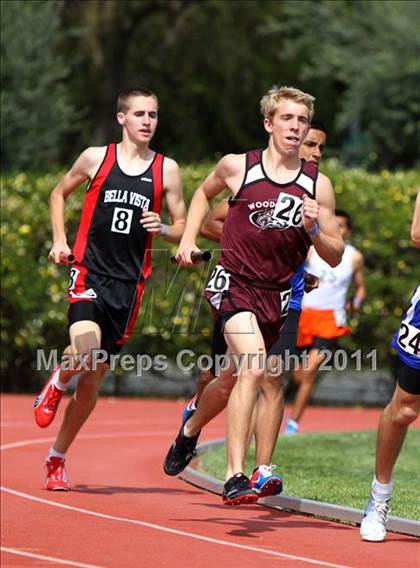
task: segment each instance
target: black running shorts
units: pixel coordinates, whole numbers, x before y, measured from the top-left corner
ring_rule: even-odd
[[[89,271],[82,265],[72,265],[68,293],[68,299],[70,303],[68,314],[68,326],[80,321],[87,320],[97,323],[100,327],[102,333],[101,348],[111,355],[117,354],[129,338],[135,324],[139,310],[144,286],[144,279],[136,282],[115,279]]]

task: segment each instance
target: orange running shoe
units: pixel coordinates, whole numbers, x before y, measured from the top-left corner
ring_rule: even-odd
[[[60,365],[58,365],[51,374],[46,384],[34,403],[34,410],[35,420],[38,426],[44,428],[50,425],[54,418],[60,401],[64,393],[65,392],[52,385],[53,380],[60,369]]]
[[[70,491],[71,487],[67,477],[67,474],[65,466],[65,459],[58,457],[50,457],[46,462],[46,489],[52,491]]]

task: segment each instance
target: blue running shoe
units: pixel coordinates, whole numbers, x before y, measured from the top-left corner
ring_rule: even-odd
[[[259,496],[262,497],[277,495],[281,493],[283,488],[283,478],[278,474],[273,473],[273,470],[278,466],[272,465],[261,465],[255,469],[250,479],[250,486],[259,492]]]
[[[299,429],[299,424],[295,421],[294,420],[289,418],[286,423],[285,432],[284,430],[284,435],[288,436],[292,436],[297,434]]]
[[[195,395],[184,409],[182,415],[182,426],[184,426],[186,422],[190,419],[197,409],[196,403],[197,395]]]

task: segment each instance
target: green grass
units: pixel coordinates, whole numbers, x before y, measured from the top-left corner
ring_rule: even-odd
[[[292,437],[280,437],[273,458],[273,463],[278,464],[278,471],[282,474],[285,484],[284,491],[285,495],[309,499],[361,509],[365,507],[373,474],[376,437],[376,432],[357,432],[355,433],[342,433],[302,434]],[[393,475],[394,487],[390,514],[409,519],[420,520],[420,501],[418,497],[420,484],[420,430],[409,430]],[[225,467],[225,449],[221,448],[205,454],[200,461],[200,470],[220,479],[224,479]],[[246,470],[249,474],[254,466],[254,448],[251,447],[246,464]]]

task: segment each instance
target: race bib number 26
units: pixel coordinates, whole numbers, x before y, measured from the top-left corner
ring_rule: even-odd
[[[302,207],[303,203],[301,199],[295,196],[281,192],[279,195],[273,214],[273,218],[280,222],[284,228],[289,227],[298,227],[302,226]]]
[[[230,274],[220,265],[216,265],[212,273],[209,281],[206,287],[206,291],[215,292],[221,292],[225,291],[229,289],[230,279]]]

